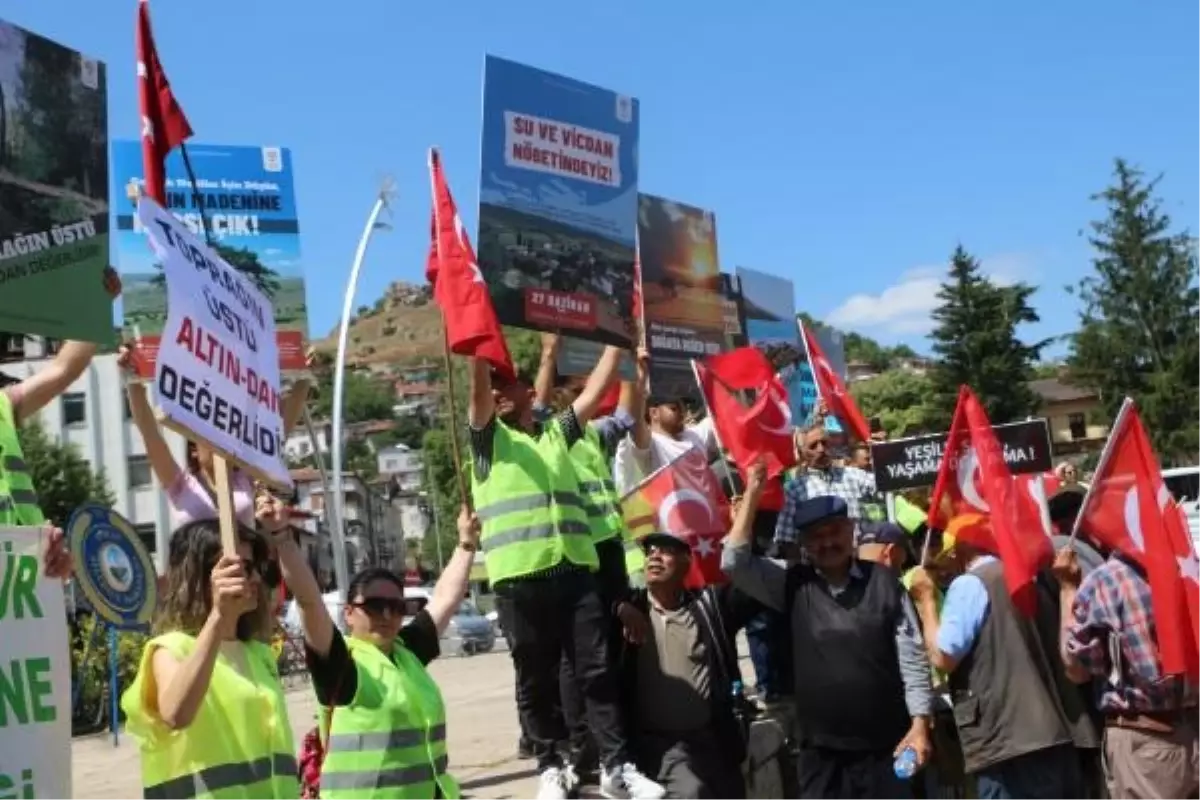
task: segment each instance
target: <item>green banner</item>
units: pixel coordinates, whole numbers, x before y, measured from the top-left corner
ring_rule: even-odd
[[[108,159],[106,72],[104,64],[22,28],[0,21],[0,331],[109,343],[115,338],[112,298],[105,284],[105,271],[109,264]]]

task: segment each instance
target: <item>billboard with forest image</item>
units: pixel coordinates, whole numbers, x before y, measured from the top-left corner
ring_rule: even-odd
[[[187,146],[199,190],[198,197],[193,191],[178,149],[166,161],[166,207],[202,237],[202,210],[215,250],[222,258],[245,275],[273,302],[282,370],[303,370],[307,323],[306,293],[300,259],[299,232],[294,193],[291,153],[287,148],[196,144]],[[121,321],[126,337],[138,337],[145,356],[137,366],[144,375],[152,374],[153,359],[166,315],[166,286],[162,271],[136,218],[136,201],[143,182],[140,141],[117,141],[113,147],[113,203],[116,233],[116,259],[124,284]]]
[[[109,254],[108,159],[106,74],[104,63],[0,19],[0,331],[110,343],[113,339],[112,302],[104,281]]]

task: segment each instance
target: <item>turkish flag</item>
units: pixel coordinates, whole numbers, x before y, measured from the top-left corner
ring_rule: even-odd
[[[145,193],[166,209],[164,160],[169,152],[193,135],[192,128],[172,92],[154,43],[147,0],[139,0],[135,35],[136,45],[139,108],[141,117],[141,131]]]
[[[650,475],[621,500],[622,512],[627,526],[638,540],[651,533],[670,533],[690,545],[692,553],[690,572],[684,582],[688,589],[726,582],[720,567],[722,542],[730,523],[729,506],[715,474],[700,451],[695,448],[690,449]]]
[[[1183,515],[1164,483],[1153,448],[1132,400],[1127,397],[1112,428],[1109,439],[1077,519],[1077,526],[1107,547],[1119,552],[1143,568],[1150,585],[1161,664],[1164,674],[1197,676],[1200,671],[1200,656],[1197,647],[1197,625],[1200,620],[1200,586],[1197,582],[1197,559]]]
[[[485,360],[502,376],[511,379],[515,377],[515,370],[484,279],[476,262],[476,258],[446,182],[437,149],[429,149],[429,163],[433,200],[431,243],[427,263],[426,275],[433,288],[434,298],[442,312],[448,346],[452,352]]]
[[[950,519],[961,514],[974,513],[988,515],[988,524],[966,528],[959,536],[962,540],[997,556],[1003,564],[1006,585],[1015,605],[1028,615],[1036,608],[1036,591],[1033,582],[1038,569],[1049,564],[1053,557],[1050,520],[1041,475],[1012,477],[1005,461],[1002,448],[978,399],[965,384],[961,390],[930,504],[928,519],[929,526],[944,530]]]
[[[755,347],[746,347],[696,363],[697,378],[721,442],[745,476],[748,468],[760,458],[765,459],[768,478],[775,478],[795,463],[795,451],[792,435],[792,424],[787,391],[773,372],[767,358]],[[747,408],[732,394],[732,390],[754,388],[757,393],[756,401]]]
[[[870,430],[867,421],[846,388],[841,378],[829,363],[816,338],[802,321],[797,321],[804,339],[810,366],[820,397],[824,399],[831,413],[847,426],[849,430],[858,441],[870,442]]]

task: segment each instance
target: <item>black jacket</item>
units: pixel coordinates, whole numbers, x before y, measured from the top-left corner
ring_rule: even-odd
[[[734,681],[742,682],[735,644],[736,633],[762,608],[758,602],[727,585],[720,587],[709,587],[700,591],[686,590],[684,604],[692,608],[709,657],[709,665],[713,727],[723,746],[723,751],[729,753],[733,763],[739,764],[745,759],[745,744],[735,715],[732,690]],[[638,646],[623,639],[619,660],[621,699],[627,727],[635,746],[640,725],[638,718]],[[649,603],[647,590],[639,589],[632,592],[627,601],[644,614],[648,613]]]

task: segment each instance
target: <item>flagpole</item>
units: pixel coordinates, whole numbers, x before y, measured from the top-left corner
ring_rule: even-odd
[[[710,408],[700,379],[696,359],[689,359],[695,381],[700,392],[700,396],[712,429],[712,433],[724,462],[725,480],[728,484],[731,501],[740,497],[736,490],[729,467],[729,455],[721,440]],[[741,465],[743,469],[748,470],[751,465]]]
[[[817,394],[818,402],[809,415],[809,418],[805,420],[804,424],[807,425],[814,420],[817,410],[824,399],[821,393],[821,386],[820,382],[817,378],[817,373],[814,367],[808,341],[808,337],[806,328],[802,319],[797,317],[796,321],[798,329],[800,333],[801,344],[804,350],[805,358],[810,370],[810,375],[813,381],[814,387]]]
[[[199,214],[203,233],[207,244],[211,247],[215,247],[215,242],[211,232],[204,206],[203,196],[200,192],[185,142],[181,142],[179,146],[185,170],[192,187],[192,193],[193,203],[196,207]]]
[[[1103,450],[1100,455],[1094,475],[1101,475],[1112,453],[1113,441],[1113,433],[1119,431],[1128,412],[1134,405],[1132,399],[1127,396],[1124,401],[1110,429],[1110,433]],[[1073,546],[1078,534],[1081,522],[1087,509],[1088,504],[1099,481],[1093,479],[1089,484],[1078,512],[1075,518],[1069,539],[1068,546]]]
[[[442,330],[442,351],[444,368],[446,372],[449,437],[455,473],[461,504],[471,508],[471,497],[466,485],[463,473],[455,399],[455,388],[454,373],[445,310],[439,307]],[[431,147],[427,155],[431,190],[432,208],[434,219],[433,245],[437,250],[436,256],[440,261],[440,238],[439,201],[434,173],[434,164],[440,162],[440,153],[436,147]],[[437,536],[440,547],[440,531]]]
[[[345,366],[349,327],[358,280],[371,237],[379,225],[379,215],[388,206],[393,190],[391,180],[385,180],[378,192],[357,247],[345,290],[342,315],[340,324],[334,373],[332,420],[331,465],[330,487],[332,498],[330,525],[339,594],[343,603],[347,600],[348,582],[348,566],[346,562],[344,521],[345,517],[342,477],[343,412]]]

